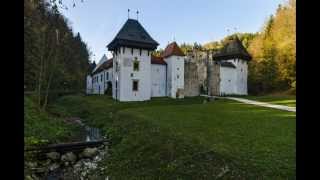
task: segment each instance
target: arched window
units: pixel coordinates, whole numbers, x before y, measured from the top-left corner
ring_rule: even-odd
[[[139,62],[137,58],[138,57],[135,57],[133,63],[133,71],[139,71]]]

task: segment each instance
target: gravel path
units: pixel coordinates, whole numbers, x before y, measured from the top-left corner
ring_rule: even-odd
[[[233,100],[244,103],[254,105],[266,107],[271,108],[282,110],[293,112],[296,112],[296,107],[292,107],[281,105],[272,104],[264,102],[257,101],[245,99],[246,98],[230,97],[215,97],[214,95],[214,98],[218,98],[223,99],[221,98]],[[201,95],[204,96],[209,97],[206,95]]]

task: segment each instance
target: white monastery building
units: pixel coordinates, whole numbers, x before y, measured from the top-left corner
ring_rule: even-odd
[[[107,46],[108,50],[112,52],[113,57],[109,59],[104,55],[94,69],[87,77],[87,94],[109,94],[115,99],[121,101],[144,101],[149,100],[153,97],[163,97],[167,96],[173,98],[184,98],[185,82],[189,80],[184,78],[185,70],[185,55],[179,47],[176,42],[168,44],[161,56],[153,56],[151,53],[156,49],[159,44],[152,38],[138,21],[133,19],[128,19],[113,40]],[[249,56],[239,56],[239,53],[234,56],[227,55],[225,54],[236,47],[231,42],[231,46],[221,50],[220,54],[218,53],[213,58],[220,68],[219,73],[219,95],[232,94],[247,94],[247,61]],[[237,38],[235,43],[241,42]],[[243,50],[245,50],[241,44]]]

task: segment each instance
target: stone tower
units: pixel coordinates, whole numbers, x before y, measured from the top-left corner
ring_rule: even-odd
[[[191,61],[189,60],[191,59],[187,59],[185,63],[185,69],[184,67],[185,73],[184,71],[185,84],[184,82],[185,90],[185,96],[189,96],[190,97],[195,96],[199,96],[200,94],[199,78],[198,73],[198,67],[196,63]]]
[[[216,61],[215,63],[212,59],[208,59],[208,65],[207,69],[208,77],[207,75],[208,87],[208,95],[211,96],[219,96],[220,94],[220,66]]]

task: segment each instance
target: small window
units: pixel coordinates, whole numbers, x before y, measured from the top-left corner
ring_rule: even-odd
[[[116,72],[120,71],[119,70],[119,66],[117,61],[116,63]]]
[[[177,75],[177,79],[179,79],[179,75]]]
[[[241,72],[243,72],[243,69],[241,67]]]
[[[179,68],[176,69],[179,70]]]
[[[133,84],[132,89],[134,91],[138,91],[138,80],[133,80]]]
[[[137,57],[135,57],[133,64],[133,71],[139,71],[139,60],[138,62]]]
[[[102,83],[103,79],[103,74],[101,74],[100,80]]]
[[[231,82],[231,80],[229,80],[227,81]]]
[[[107,72],[106,75],[106,80],[110,79],[109,78],[109,72]]]
[[[131,73],[130,76],[133,77],[133,73]]]
[[[123,47],[123,55],[125,52],[125,47]]]

